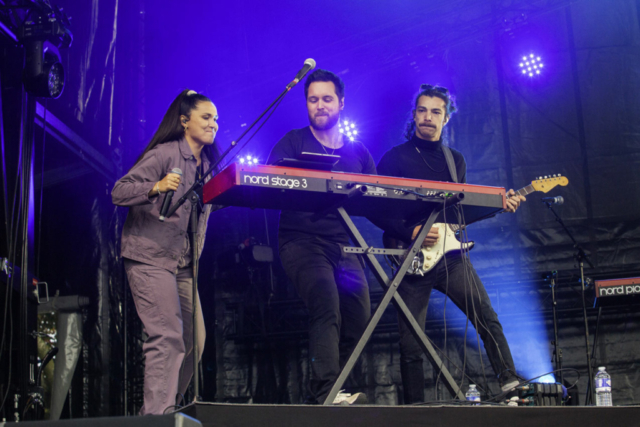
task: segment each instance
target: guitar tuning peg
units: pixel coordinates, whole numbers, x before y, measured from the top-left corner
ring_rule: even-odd
[[[551,177],[556,178],[556,174],[555,174]]]
[[[549,176],[544,176],[544,179],[547,179],[548,177]]]
[[[558,177],[563,176],[560,174],[558,174]]]

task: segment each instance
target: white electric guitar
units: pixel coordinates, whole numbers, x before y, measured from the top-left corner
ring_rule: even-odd
[[[470,241],[460,240],[460,235],[464,233],[464,229],[466,225],[461,227],[457,224],[436,223],[432,226],[439,229],[439,239],[435,245],[429,247],[423,246],[420,252],[415,256],[413,261],[406,274],[416,274],[423,275],[434,267],[446,254],[456,251],[460,251],[464,252],[473,248],[474,242]],[[516,195],[526,196],[537,191],[545,193],[559,185],[564,186],[568,185],[568,180],[566,177],[557,175],[546,177],[541,177],[530,184],[516,191]],[[388,248],[405,249],[409,248],[409,244],[384,235],[383,240],[384,246]],[[397,266],[404,260],[399,260],[395,257],[391,257]]]

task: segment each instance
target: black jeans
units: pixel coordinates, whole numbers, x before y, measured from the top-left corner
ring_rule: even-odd
[[[368,285],[359,259],[355,255],[343,253],[343,245],[315,236],[310,236],[287,241],[280,248],[280,255],[283,267],[307,307],[309,314],[309,358],[311,369],[309,384],[310,398],[307,403],[323,403],[329,393],[346,361],[365,329],[370,316],[370,305]]]
[[[459,255],[447,256],[445,269],[445,260],[441,260],[433,269],[423,276],[412,275],[405,278],[397,290],[419,325],[425,325],[428,302],[433,288],[447,294],[450,300],[466,314],[480,335],[492,367],[499,379],[501,385],[506,383],[515,374],[515,367],[507,341],[497,315],[493,309],[486,290],[471,263],[465,260]],[[405,404],[424,402],[424,389],[423,352],[405,322],[399,318],[401,369]]]

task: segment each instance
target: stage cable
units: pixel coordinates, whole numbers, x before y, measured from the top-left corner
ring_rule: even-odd
[[[17,241],[17,237],[18,229],[16,228],[14,238],[14,220],[19,221],[21,202],[18,206],[18,210],[16,213],[16,206],[19,194],[18,187],[20,180],[22,168],[22,144],[20,144],[19,155],[16,172],[16,177],[13,196],[11,212],[6,214],[11,217],[9,231],[7,237],[8,241],[7,254],[8,265],[7,266],[7,275],[8,277],[5,301],[4,318],[2,334],[2,340],[0,344],[0,363],[4,351],[6,335],[7,317],[9,318],[9,331],[8,354],[9,361],[7,367],[8,376],[6,386],[7,390],[0,403],[0,413],[3,409],[11,387],[12,373],[12,356],[13,334],[13,305],[8,302],[13,299],[12,289],[14,281],[13,266],[15,266],[15,256],[14,247]],[[23,92],[21,117],[25,117],[26,112],[25,107],[26,102],[24,93]],[[21,136],[23,133],[24,123],[21,123]],[[3,157],[3,166],[4,164],[4,155]]]
[[[8,209],[9,202],[8,199],[9,196],[8,193],[7,176],[6,159],[4,135],[4,120],[2,112],[2,103],[0,99],[0,147],[1,151],[2,161],[3,204],[5,217],[4,222],[6,235],[5,236],[7,248],[8,252],[10,249],[10,240],[11,232],[9,226],[9,219],[10,215]]]
[[[45,146],[47,122],[46,120],[47,114],[47,98],[44,98],[44,104],[43,123],[42,127],[43,131],[42,142],[41,178],[40,199],[38,225],[35,261],[36,265],[35,271],[36,277],[40,280],[40,273],[39,269],[40,265],[40,250],[42,238],[42,221],[43,203],[44,181]]]
[[[269,265],[269,273],[270,289],[270,293],[267,302],[267,306],[270,307],[271,300],[274,295],[274,282],[273,265],[272,261]],[[264,218],[265,226],[265,234],[267,245],[273,251],[270,241],[268,224],[267,211],[266,209],[263,209]]]
[[[8,278],[5,305],[5,320],[3,323],[2,341],[0,345],[0,362],[4,349],[6,334],[5,328],[7,324],[6,320],[8,314],[9,322],[8,361],[7,368],[8,376],[6,386],[6,391],[0,403],[0,414],[5,406],[7,398],[11,389],[12,373],[12,368],[13,332],[14,328],[13,315],[13,303],[7,305],[10,299],[13,300],[13,295],[10,291],[13,289],[15,277],[14,270],[16,258],[15,247],[17,243],[19,227],[16,226],[14,231],[14,226],[20,219],[23,195],[23,186],[18,187],[23,171],[23,144],[20,144],[15,183],[12,203],[10,228],[7,259],[8,260],[7,273]],[[26,97],[23,92],[21,117],[25,118],[26,114],[25,106],[26,104]],[[21,124],[21,141],[24,136],[24,121]]]
[[[498,344],[497,341],[486,324],[480,319],[476,315],[476,319],[479,325],[480,325],[486,330],[488,335],[494,343],[503,368],[507,368],[500,371],[502,372],[496,373],[500,379],[505,372],[512,372],[517,379],[518,377],[516,372],[511,370],[507,365],[504,359],[504,357]],[[479,291],[479,287],[474,278],[473,283],[477,291]],[[466,227],[464,232],[468,241],[468,236]],[[484,373],[484,367],[483,369],[483,373],[485,376],[485,382],[486,380],[486,373]],[[468,249],[467,251],[467,258],[468,256]],[[462,214],[464,218],[464,213],[462,213]]]
[[[541,378],[548,375],[554,375],[559,372],[570,371],[577,373],[578,377],[573,384],[566,388],[567,390],[571,389],[577,385],[581,377],[580,371],[576,369],[572,368],[563,368],[544,373],[532,378],[523,380],[518,383],[514,388],[516,388],[528,384],[533,383],[534,380]],[[502,397],[506,396],[507,392],[503,392],[487,400],[482,403],[489,403],[496,400]]]
[[[467,336],[468,332],[469,320],[468,293],[467,295],[469,281],[467,264],[465,256],[461,254],[461,264],[463,268],[464,278],[463,282],[465,305],[465,311],[466,319],[464,332],[463,351],[463,362],[462,369],[464,373],[466,369],[467,355]],[[462,218],[460,213],[462,210],[457,208],[458,217],[458,221],[460,225],[462,222]],[[462,388],[464,376],[463,377],[459,387]]]
[[[469,241],[464,218],[464,213],[460,208],[457,213],[458,223],[460,227],[460,240],[464,243],[468,243]],[[462,261],[464,265],[468,283],[472,282],[478,290],[478,284],[468,276],[470,271],[469,249],[467,248],[462,251]],[[479,326],[484,327],[496,346],[500,360],[504,367],[506,367],[503,356],[497,344],[497,342],[487,327],[476,314],[474,317],[478,322]],[[472,378],[464,372],[464,369],[462,369],[447,356],[445,352],[434,344],[434,346],[439,353],[453,366],[462,372],[462,383],[465,378],[472,380]],[[483,371],[484,381],[485,382],[484,387],[479,387],[479,390],[483,391],[488,395],[490,392],[483,362],[481,357],[481,363]],[[561,371],[562,370],[556,370],[533,378],[528,380],[522,381],[519,385],[525,384],[541,377]],[[506,372],[512,372],[516,378],[520,379],[516,372],[514,372],[510,369],[505,369],[499,374],[499,377]],[[501,393],[482,403],[488,403],[502,395],[504,393]],[[571,368],[563,368],[562,371],[569,370],[577,372],[580,375],[579,371]],[[575,386],[580,378],[568,388],[569,389]],[[467,328],[469,319],[467,314]],[[443,401],[436,401],[441,404]],[[466,341],[466,331],[465,333],[465,343]],[[476,334],[478,333],[476,327]],[[459,402],[457,399],[455,402]]]
[[[459,365],[454,362],[446,353],[443,349],[439,347],[431,340],[430,341],[434,348],[442,357],[446,359],[449,364],[458,370],[462,372],[463,377],[468,379],[470,381],[474,381],[470,376],[463,372]],[[490,390],[477,384],[479,390],[485,392],[489,394]]]
[[[444,295],[445,297],[443,307],[444,338],[444,342],[443,347],[448,357],[447,336],[447,327],[446,310],[447,302],[449,298],[448,294],[449,280],[448,266],[447,264],[445,250],[446,246],[447,232],[447,228],[448,226],[446,216],[446,199],[443,199],[443,220],[445,231],[443,239],[443,259],[445,267],[445,273],[446,277],[445,282],[445,290]],[[435,388],[436,394],[438,391],[438,384],[442,373],[442,369],[440,369],[436,378],[435,384]],[[450,370],[450,365],[446,367]],[[450,359],[447,357],[448,361]],[[436,277],[437,280],[437,274]]]
[[[509,371],[510,371],[505,362],[503,356],[496,340],[488,328],[486,324],[482,323],[481,319],[477,319],[480,321],[480,325],[485,328],[488,334],[491,338],[496,346],[497,351],[501,362],[508,372]],[[468,235],[465,227],[464,231],[466,236],[466,240],[468,241]],[[479,288],[477,283],[475,283],[475,278],[473,281],[476,288],[477,291]],[[468,259],[469,257],[469,250],[466,250],[467,256]],[[462,212],[463,222],[464,220],[464,212]],[[503,372],[506,370],[501,371]],[[515,371],[514,374],[516,374]],[[470,260],[469,263],[470,265]]]
[[[466,329],[468,328],[469,318],[467,292],[470,292],[473,317],[473,324],[478,345],[478,352],[484,383],[484,388],[488,391],[488,382],[480,345],[479,324],[490,334],[488,328],[484,325],[478,317],[473,294],[474,288],[478,296],[479,301],[481,304],[481,298],[478,285],[475,280],[475,276],[471,274],[472,265],[470,261],[469,252],[469,248],[463,248],[461,256],[461,260],[464,270],[465,278],[464,282],[465,286],[465,306],[467,310],[467,324],[465,330],[465,343],[466,345]],[[464,211],[461,209],[457,209],[458,219],[460,225],[460,229],[465,231],[460,234],[462,242],[469,243],[468,233],[466,231],[466,221],[464,217]],[[466,365],[466,346],[465,344],[465,363]],[[494,338],[494,343],[497,345]]]

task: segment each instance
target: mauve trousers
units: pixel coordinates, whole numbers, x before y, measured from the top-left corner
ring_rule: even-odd
[[[162,414],[167,408],[175,405],[177,393],[184,394],[193,375],[192,338],[192,267],[178,269],[176,273],[154,266],[124,258],[124,264],[136,308],[148,336],[143,345],[143,350],[145,357],[144,404],[141,410],[141,415],[151,415]],[[204,348],[205,336],[204,322],[199,298],[197,298],[198,347],[200,359]]]
[[[280,256],[284,269],[306,306],[309,313],[309,357],[311,369],[308,403],[323,403],[337,379],[340,371],[363,334],[370,316],[369,289],[361,263],[356,255],[343,253],[343,245],[315,236],[290,241],[280,246]]]

